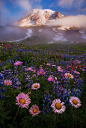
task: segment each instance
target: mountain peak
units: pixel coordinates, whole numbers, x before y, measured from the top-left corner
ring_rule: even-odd
[[[51,20],[55,20],[59,18],[63,17],[65,16],[60,13],[61,12],[56,12],[52,10],[48,9],[33,9],[33,10],[29,12],[24,16],[16,22],[14,23],[17,25],[21,27],[25,27],[37,25],[44,25],[47,21]]]

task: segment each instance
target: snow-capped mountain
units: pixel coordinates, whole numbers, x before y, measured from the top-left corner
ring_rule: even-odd
[[[24,16],[13,24],[17,25],[21,27],[26,27],[38,25],[42,25],[46,24],[47,21],[52,21],[57,19],[60,18],[64,17],[65,16],[60,13],[61,12],[56,12],[49,9],[43,9],[45,10],[41,9],[33,9],[33,10],[29,12]]]

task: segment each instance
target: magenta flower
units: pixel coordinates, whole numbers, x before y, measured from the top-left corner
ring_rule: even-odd
[[[14,66],[18,66],[22,65],[23,62],[19,61],[16,61],[14,64]]]
[[[4,84],[8,86],[8,85],[12,85],[12,81],[10,80],[4,80]]]
[[[45,64],[49,66],[50,66],[50,63]]]
[[[39,111],[39,107],[35,104],[36,105],[32,105],[32,106],[29,110],[30,114],[32,114],[32,116],[38,115],[41,111]]]
[[[80,75],[80,72],[76,71],[74,71],[74,73]]]
[[[33,70],[30,66],[29,68],[25,68],[25,71],[32,71]]]
[[[51,81],[49,82],[53,81],[54,81],[54,80],[53,76],[49,76],[48,79],[48,81]]]
[[[81,62],[82,61],[76,60],[76,61],[79,65]]]
[[[31,102],[31,101],[28,95],[23,93],[22,93],[18,94],[18,96],[16,98],[16,103],[17,101],[16,105],[20,105],[18,106],[22,108],[27,108],[27,110],[29,106],[28,106]]]
[[[42,69],[39,69],[37,72],[38,75],[44,75],[45,73],[46,72]]]

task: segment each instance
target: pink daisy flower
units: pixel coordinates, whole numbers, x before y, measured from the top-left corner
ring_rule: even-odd
[[[51,81],[49,82],[53,81],[54,81],[54,80],[53,76],[49,76],[48,79],[48,81]]]
[[[63,72],[63,69],[62,71],[61,66],[57,66],[57,68],[59,72]]]
[[[32,84],[31,88],[34,90],[36,90],[40,88],[40,84],[39,83],[36,83]]]
[[[39,111],[39,107],[35,104],[36,105],[32,105],[32,106],[29,110],[30,114],[32,114],[32,116],[38,115],[41,111]]]
[[[16,98],[16,103],[17,101],[16,105],[20,105],[18,106],[22,108],[27,108],[27,110],[29,106],[28,106],[31,102],[31,101],[28,95],[23,93],[22,93],[18,94],[18,96]]]
[[[50,63],[45,64],[49,66],[50,66]]]
[[[14,64],[14,66],[18,66],[22,65],[23,62],[19,61],[16,61]]]
[[[52,67],[53,67],[57,66],[53,64]]]
[[[63,111],[64,112],[66,108],[63,101],[62,104],[60,99],[56,99],[52,101],[51,107],[56,115],[57,112],[58,114],[61,113],[61,115]]]
[[[12,85],[12,81],[10,80],[4,80],[4,84],[8,86],[8,85]]]
[[[79,65],[81,62],[82,61],[76,60],[76,61]]]
[[[79,98],[74,96],[71,96],[69,100],[69,101],[73,107],[74,106],[76,108],[80,107],[81,106],[81,102]]]
[[[61,69],[61,66],[57,66],[57,69]]]
[[[69,78],[73,79],[75,77],[73,75],[69,73],[65,73],[64,75],[66,79],[71,79]]]
[[[30,67],[26,68],[25,67],[25,71],[30,71],[34,70]]]
[[[74,73],[80,75],[80,72],[76,71],[74,71]]]

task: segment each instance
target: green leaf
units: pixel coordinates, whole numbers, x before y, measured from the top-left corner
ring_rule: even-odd
[[[5,119],[9,120],[13,118],[11,116],[7,116],[6,115]]]
[[[4,124],[4,119],[2,118],[0,118],[0,124]]]

